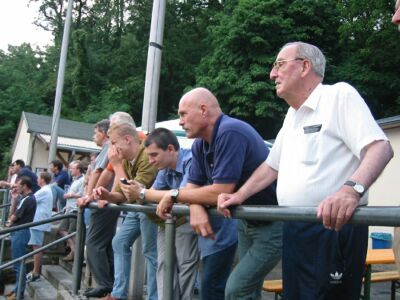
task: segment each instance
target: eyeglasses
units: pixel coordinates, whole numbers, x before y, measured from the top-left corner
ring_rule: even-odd
[[[303,61],[306,59],[302,58],[296,57],[298,58],[283,60],[279,60],[275,61],[272,65],[272,69],[276,69],[277,72],[282,66],[284,66],[285,63],[292,61]]]

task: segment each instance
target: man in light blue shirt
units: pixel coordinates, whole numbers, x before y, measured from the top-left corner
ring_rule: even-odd
[[[163,128],[158,128],[151,132],[145,141],[146,153],[149,158],[149,162],[156,167],[159,171],[155,181],[151,189],[146,189],[132,182],[128,187],[132,194],[130,198],[139,199],[139,201],[147,201],[158,202],[166,191],[183,188],[187,182],[187,178],[191,164],[191,153],[190,149],[184,149],[180,148],[179,143],[174,133],[167,129]],[[174,274],[174,300],[189,300],[193,299],[193,292],[199,258],[197,242],[197,236],[193,231],[185,216],[178,217],[175,240],[175,244],[180,246],[176,248],[176,266]],[[157,275],[158,300],[163,300],[163,275],[165,267],[165,230],[164,223],[159,222],[159,227],[157,239],[158,262]]]

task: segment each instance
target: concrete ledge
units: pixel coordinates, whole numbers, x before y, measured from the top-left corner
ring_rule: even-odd
[[[31,282],[27,284],[27,290],[29,294],[32,298],[34,300],[52,300],[56,299],[57,295],[57,290],[44,278],[42,276],[40,280],[35,282]]]

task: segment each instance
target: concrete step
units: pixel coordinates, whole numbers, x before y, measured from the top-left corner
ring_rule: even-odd
[[[76,297],[72,296],[72,274],[66,270],[62,266],[56,265],[42,265],[42,275],[40,280],[35,282],[31,282],[27,284],[27,289],[29,293],[33,300],[65,300],[86,299],[85,297],[79,296]]]
[[[42,273],[45,278],[52,284],[52,286],[58,290],[63,290],[72,291],[72,274],[68,272],[62,267],[58,265],[46,265],[42,267]]]
[[[53,300],[57,298],[57,292],[56,288],[52,286],[53,285],[42,276],[40,280],[33,282],[31,282],[27,283],[27,285],[26,289],[33,300]]]

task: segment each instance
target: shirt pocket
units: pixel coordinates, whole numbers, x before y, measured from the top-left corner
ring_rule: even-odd
[[[301,151],[301,160],[303,164],[310,165],[314,164],[318,162],[320,157],[319,151],[320,137],[320,132],[314,132],[312,133],[303,133],[302,140]]]

